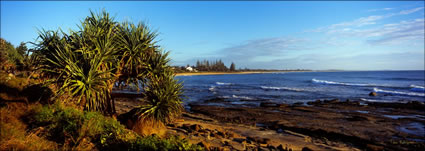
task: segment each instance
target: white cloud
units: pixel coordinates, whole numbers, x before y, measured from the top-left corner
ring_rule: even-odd
[[[367,10],[367,12],[371,12],[382,11],[387,11],[395,9],[393,8],[382,8],[380,9],[375,9]]]
[[[379,16],[375,15],[366,17],[362,17],[358,19],[352,21],[335,24],[326,27],[322,27],[317,29],[308,31],[309,32],[320,32],[324,33],[338,37],[354,37],[363,38],[369,44],[375,45],[380,44],[399,44],[406,41],[419,40],[424,40],[424,19],[422,18],[410,20],[406,20],[395,23],[390,23],[381,25],[379,21],[388,18],[398,15],[407,15],[424,9],[424,7],[420,7],[401,11],[398,13],[391,13],[384,15]],[[375,26],[370,26],[364,27],[362,26],[371,25],[375,23]]]
[[[419,7],[417,8],[416,8],[408,10],[404,10],[399,12],[400,15],[405,15],[413,13],[421,10],[425,8],[423,7]]]
[[[257,56],[269,56],[278,55],[286,52],[290,50],[297,50],[312,49],[312,48],[305,44],[309,42],[310,41],[306,39],[296,38],[280,37],[276,37],[274,38],[270,38],[251,40],[246,41],[240,44],[225,48],[221,50],[220,51],[221,54],[224,54],[232,56],[236,56],[246,58],[248,59],[253,58]]]

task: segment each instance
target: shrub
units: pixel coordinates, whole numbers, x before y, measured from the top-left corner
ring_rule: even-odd
[[[77,139],[79,135],[78,130],[81,127],[83,119],[83,112],[73,108],[65,108],[58,103],[51,106],[44,106],[40,108],[33,109],[33,116],[29,115],[30,121],[29,119],[29,124],[33,126],[33,128],[41,127],[45,127],[45,129],[49,132],[47,136],[51,139],[61,144],[65,143],[67,141],[66,138],[68,138],[75,143],[76,137]]]
[[[114,119],[104,116],[98,112],[86,112],[70,107],[65,107],[57,101],[54,105],[40,107],[35,109],[30,112],[28,121],[32,128],[43,127],[45,128],[49,139],[66,146],[73,147],[78,147],[87,141],[99,147],[105,147],[107,148],[135,138],[136,136],[124,128],[124,126]]]

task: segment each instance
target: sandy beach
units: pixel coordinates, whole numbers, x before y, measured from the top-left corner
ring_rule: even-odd
[[[256,74],[269,73],[273,73],[290,72],[312,72],[310,71],[244,71],[242,72],[192,72],[178,73],[174,74],[177,76],[184,76],[201,75],[217,75],[234,74]]]

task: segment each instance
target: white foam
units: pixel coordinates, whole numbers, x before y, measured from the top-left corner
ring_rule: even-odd
[[[226,99],[233,98],[231,96],[218,96],[218,98]]]
[[[219,96],[219,98],[228,99],[232,98],[237,99],[251,100],[255,100],[253,98],[246,96],[241,96],[233,95],[231,96]]]
[[[411,89],[409,90],[413,91],[420,92],[425,92],[425,87],[423,86],[414,85],[410,85]]]
[[[215,90],[215,86],[211,86],[208,90],[210,91],[214,91]]]
[[[216,82],[217,85],[234,85],[232,83],[228,83],[220,82]]]
[[[297,92],[301,91],[305,91],[302,89],[293,88],[287,87],[275,87],[261,86],[262,89],[275,90],[284,90],[295,91],[299,91]]]
[[[425,93],[421,93],[409,92],[393,91],[388,90],[384,90],[376,88],[374,88],[373,91],[379,93],[384,93],[391,94],[400,95],[415,96],[421,96],[421,97],[425,96]]]
[[[338,82],[330,81],[322,80],[312,79],[312,82],[315,83],[323,84],[336,85],[341,85],[356,86],[377,86],[374,84],[364,84],[352,83],[348,83]]]
[[[253,100],[253,98],[245,96],[242,96],[232,95],[233,98],[242,99],[249,100]]]
[[[361,101],[370,102],[393,102],[395,101],[384,100],[380,100],[370,99],[360,98]]]

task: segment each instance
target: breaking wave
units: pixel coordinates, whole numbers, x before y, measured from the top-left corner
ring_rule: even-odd
[[[216,82],[217,85],[233,85],[233,83],[228,83],[220,82]]]
[[[410,88],[411,91],[420,92],[425,92],[425,87],[416,85],[410,85],[411,89]]]
[[[382,100],[370,99],[360,98],[361,101],[370,102],[381,102],[388,103],[393,102],[395,101],[387,100]]]
[[[354,86],[376,86],[389,87],[393,87],[395,86],[383,85],[371,84],[355,83],[346,83],[340,82],[328,81],[324,80],[312,79],[312,82],[315,83],[321,84],[334,85],[339,85]]]
[[[322,84],[337,85],[341,85],[356,86],[376,86],[374,85],[368,84],[364,84],[350,83],[346,83],[338,82],[330,81],[322,80],[312,79],[312,82],[315,83]]]
[[[305,91],[302,89],[293,88],[287,87],[275,87],[261,86],[261,89],[270,90],[284,90],[295,91],[300,92],[301,91]]]
[[[233,95],[231,96],[219,96],[219,98],[228,99],[234,98],[235,99],[240,99],[249,100],[253,100],[255,99],[247,96],[241,96]]]
[[[379,93],[383,93],[397,95],[415,96],[421,96],[421,97],[425,96],[425,93],[408,92],[395,91],[385,90],[384,90],[376,88],[374,88],[373,91]]]

